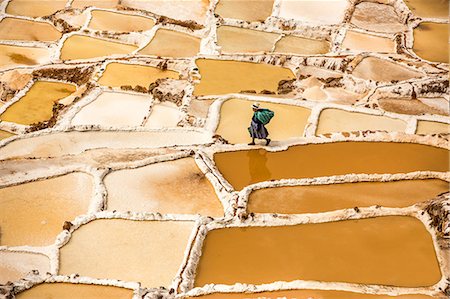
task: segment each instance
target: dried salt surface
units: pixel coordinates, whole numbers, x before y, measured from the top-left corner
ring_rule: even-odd
[[[0,21],[0,39],[5,40],[16,40],[39,41],[44,41],[49,42],[58,40],[61,36],[61,33],[48,23],[26,20],[7,17]]]
[[[139,54],[146,55],[150,55],[166,57],[189,57],[196,56],[200,49],[200,39],[196,37],[184,33],[171,30],[163,29],[158,29],[149,44],[144,47],[143,49],[139,50]]]
[[[200,171],[193,158],[185,158],[181,159],[154,164],[134,169],[126,169],[113,172],[107,175],[104,180],[108,194],[107,203],[108,210],[144,212],[149,212],[165,214],[198,214],[217,217],[223,216],[224,210],[214,191],[213,187],[204,174]]]
[[[109,11],[96,10],[91,11],[92,17],[88,25],[89,28],[97,30],[104,30],[120,32],[124,32],[145,31],[150,30],[155,24],[154,20],[145,17],[126,14]]]
[[[362,2],[356,5],[351,19],[351,23],[359,27],[370,31],[390,33],[402,32],[406,30],[407,28],[402,22],[399,15],[398,16],[393,6],[378,3],[366,2]]]
[[[188,240],[194,227],[194,222],[190,221],[138,221],[114,219],[98,219],[82,226],[73,233],[69,242],[60,249],[60,273],[65,274],[77,273],[84,276],[114,279],[125,281],[138,281],[145,287],[157,287],[162,286],[169,287],[175,277],[184,258],[184,252],[188,244]],[[100,254],[90,254],[95,252]]]
[[[62,230],[64,222],[73,220],[76,216],[87,213],[90,202],[93,192],[93,180],[90,175],[83,173],[73,173],[57,177],[26,183],[19,184],[14,186],[5,186],[0,188],[0,226],[2,230],[0,241],[0,245],[16,246],[21,245],[43,246],[53,244],[57,236]]]
[[[95,125],[116,127],[125,126],[140,126],[148,113],[152,100],[149,95],[139,95],[114,92],[103,92],[97,99],[85,106],[79,111],[71,121],[72,125]]]
[[[256,213],[273,213],[290,214],[313,213],[325,212],[342,209],[350,209],[356,207],[368,207],[373,206],[396,207],[402,208],[410,206],[420,202],[430,200],[438,195],[449,191],[449,183],[445,181],[437,179],[429,179],[425,180],[405,180],[385,182],[363,182],[321,185],[287,186],[261,189],[253,191],[248,198],[248,211]]]
[[[231,99],[222,103],[220,109],[220,120],[216,130],[216,134],[220,135],[229,142],[234,144],[239,143],[247,143],[251,141],[247,128],[249,127],[253,112],[251,107],[252,102],[240,99]],[[269,109],[275,112],[275,116],[267,126],[269,133],[269,138],[276,140],[281,140],[303,136],[308,119],[311,113],[310,109],[302,107],[264,102],[260,107]]]
[[[73,299],[75,293],[77,298],[90,299],[131,299],[133,296],[133,290],[112,286],[87,284],[75,283],[77,284],[69,283],[42,283],[20,293],[15,297],[18,299]]]
[[[158,104],[153,105],[151,109],[151,113],[146,122],[145,125],[146,128],[155,129],[167,128],[176,127],[178,123],[181,119],[181,114],[176,104],[169,102],[163,102]]]
[[[87,131],[55,132],[48,134],[38,134],[26,136],[29,138],[19,138],[7,143],[0,148],[0,160],[16,157],[32,157],[36,158],[61,156],[71,154],[77,154],[89,149],[101,148],[120,149],[154,148],[176,146],[183,146],[212,143],[211,136],[202,131],[180,129],[178,130],[148,131]]]
[[[197,59],[196,63],[199,68],[201,79],[200,83],[195,86],[194,95],[198,96],[203,95],[217,95],[231,93],[235,93],[246,90],[255,90],[260,93],[263,90],[276,91],[278,86],[278,82],[282,80],[287,80],[296,78],[290,69],[276,66],[247,62],[223,60],[201,59]]]
[[[344,88],[338,88],[324,88],[323,91],[326,95],[328,101],[341,104],[353,104],[365,97],[366,94],[362,94],[356,93],[349,91]]]
[[[11,282],[16,281],[24,277],[33,270],[38,270],[40,274],[45,274],[46,272],[50,272],[50,263],[48,257],[40,254],[31,253],[23,252],[18,252],[4,251],[0,250],[0,284],[5,284],[9,281]]]
[[[249,0],[238,1],[232,0],[219,0],[216,6],[215,12],[223,18],[227,18],[243,20],[248,21],[263,21],[267,19],[272,13],[274,2],[273,0],[261,0],[257,1]]]
[[[179,20],[192,20],[198,23],[203,24],[206,18],[206,13],[208,9],[210,0],[152,0],[148,1],[136,0],[122,0],[121,4],[132,8],[145,10],[156,14],[165,16]]]
[[[63,60],[86,59],[107,56],[117,54],[127,54],[132,52],[137,49],[137,46],[111,41],[96,38],[92,37],[76,34],[72,35],[65,40],[63,45],[61,49],[61,53],[60,58]]]
[[[373,57],[367,57],[362,60],[356,67],[353,71],[352,74],[357,77],[366,80],[370,80],[382,82],[401,81],[418,78],[424,77],[424,74],[414,70],[401,65],[396,64],[390,61]]]
[[[327,41],[323,40],[318,40],[305,38],[289,35],[290,36],[285,36],[278,40],[275,46],[274,53],[289,53],[301,55],[308,55],[323,54],[328,53],[330,49],[330,45]]]
[[[41,0],[37,1],[27,0],[10,0],[6,8],[6,13],[13,15],[19,15],[33,17],[39,17],[46,16],[50,15],[59,10],[64,9],[65,5],[66,5],[67,1],[63,0]]]
[[[51,58],[51,54],[50,50],[46,48],[42,48],[22,46],[4,45],[0,45],[0,69],[9,68],[17,66],[28,66],[32,65],[45,64],[50,62]]]
[[[229,26],[220,26],[217,30],[217,43],[221,48],[221,53],[241,53],[264,52],[270,52],[273,46],[280,35],[279,34],[253,30]]]
[[[419,119],[417,127],[416,134],[437,134],[441,133],[448,134],[450,133],[450,124],[446,123],[428,121],[420,120]]]
[[[417,99],[405,98],[382,98],[377,100],[381,108],[386,111],[403,114],[413,115],[430,114],[445,115],[449,115],[448,108],[449,102],[443,98],[421,98]]]
[[[98,82],[99,84],[113,87],[117,87],[129,85],[133,87],[140,86],[148,88],[150,84],[154,82],[158,79],[163,79],[167,78],[178,79],[179,75],[177,72],[169,70],[164,70],[155,67],[136,64],[120,63],[116,62],[112,62],[107,64],[106,68]]]
[[[312,23],[323,24],[338,24],[343,21],[348,3],[346,0],[321,0],[317,1],[305,0],[280,0],[279,16],[280,18],[289,19],[300,20]]]
[[[428,22],[423,22],[425,23],[420,23],[418,27],[414,29],[414,42],[413,51],[419,56],[424,59],[437,62],[448,63],[449,59],[448,40],[449,35],[448,24],[440,24]]]
[[[422,18],[441,18],[448,19],[449,6],[449,2],[446,0],[431,0],[427,1],[417,0],[404,0],[405,3],[410,9],[413,14]]]
[[[84,8],[89,6],[93,6],[99,8],[115,8],[118,4],[119,0],[89,0],[91,1],[83,0],[73,0],[71,6],[71,7],[76,8]]]
[[[337,132],[361,131],[368,130],[379,130],[393,132],[404,132],[406,128],[406,122],[402,120],[390,118],[390,117],[379,115],[374,115],[343,110],[339,109],[327,108],[322,110],[319,117],[317,126],[316,135]]]
[[[259,284],[277,281],[309,280],[414,287],[431,286],[440,281],[441,273],[436,255],[432,237],[421,221],[413,217],[403,216],[386,216],[363,219],[289,226],[223,228],[209,231],[204,242],[195,280],[195,286],[203,286],[210,283],[223,284],[246,283]]]
[[[354,31],[347,31],[341,47],[344,49],[348,49],[353,51],[370,52],[396,53],[396,45],[394,40],[389,38],[372,35],[362,33]]]

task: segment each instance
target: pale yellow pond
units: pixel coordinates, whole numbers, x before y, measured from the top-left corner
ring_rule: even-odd
[[[361,33],[354,31],[348,31],[342,44],[342,49],[348,49],[356,51],[367,52],[376,52],[391,53],[395,53],[396,46],[394,40],[388,38],[371,35]]]
[[[52,14],[57,11],[65,8],[67,1],[63,0],[41,0],[37,1],[29,0],[11,0],[8,4],[6,8],[6,13],[13,15],[19,15],[32,17],[36,18],[37,17],[47,16]]]
[[[425,121],[419,120],[418,123],[417,127],[416,134],[440,134],[438,133],[449,134],[450,132],[450,125],[446,123],[439,122]]]
[[[220,0],[216,7],[215,13],[219,15],[224,18],[229,18],[242,20],[249,21],[263,21],[271,15],[274,1],[272,0],[261,0],[257,1],[249,0],[243,0],[239,1],[231,0]]]
[[[154,20],[145,17],[126,14],[119,13],[108,11],[96,10],[91,11],[92,18],[89,23],[88,27],[96,30],[104,30],[120,32],[146,31],[151,29],[155,24]]]
[[[46,48],[26,47],[20,46],[4,45],[0,45],[0,67],[11,67],[25,65],[33,65],[49,63],[51,54],[50,50]]]
[[[0,23],[0,39],[5,40],[16,40],[37,41],[41,41],[50,42],[58,40],[61,36],[61,33],[53,26],[49,24],[44,22],[40,22],[11,18],[8,17],[1,20]]]
[[[0,251],[0,284],[5,284],[9,281],[13,282],[25,277],[29,273],[33,270],[38,270],[40,275],[44,275],[50,271],[50,263],[49,258],[43,255],[39,254],[30,253],[22,252]]]
[[[327,41],[323,40],[319,40],[311,39],[289,35],[280,39],[276,44],[274,52],[278,53],[282,53],[303,55],[307,55],[324,54],[330,51],[330,45]]]
[[[217,42],[221,49],[222,53],[243,53],[266,52],[271,52],[273,45],[274,47],[275,42],[279,36],[279,34],[260,31],[228,26],[220,26],[217,30]]]
[[[197,55],[200,49],[200,39],[196,37],[183,33],[165,29],[158,29],[153,38],[148,45],[139,51],[139,54],[146,55],[150,55],[166,57],[192,57]]]
[[[399,65],[389,61],[373,57],[367,57],[362,60],[356,67],[353,71],[353,75],[362,79],[366,80],[370,80],[382,82],[400,81],[423,77],[424,75],[414,70],[401,65]]]

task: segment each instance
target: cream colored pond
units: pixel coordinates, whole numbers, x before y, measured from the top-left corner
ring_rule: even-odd
[[[178,122],[182,119],[182,115],[177,106],[177,105],[171,102],[161,102],[163,103],[155,104],[152,106],[150,115],[147,120],[145,124],[145,128],[155,129],[170,128],[177,127]]]
[[[87,213],[90,202],[92,196],[93,184],[91,176],[83,173],[72,173],[66,175],[8,187],[4,187],[0,189],[0,227],[2,228],[0,241],[0,245],[17,246],[21,245],[42,246],[53,244],[58,234],[62,231],[64,222],[73,220],[77,216]]]
[[[405,173],[417,171],[433,171],[446,172],[449,168],[448,164],[449,160],[448,150],[420,144],[387,142],[352,142],[348,141],[323,144],[313,144],[293,146],[286,151],[274,152],[268,152],[262,149],[246,150],[227,152],[214,153],[214,160],[219,170],[227,181],[237,190],[254,183],[271,180],[294,178],[303,178],[340,175],[351,173]]]
[[[220,120],[216,132],[231,143],[249,143],[251,138],[247,129],[250,125],[253,114],[251,106],[253,102],[240,99],[231,99],[224,102],[221,107],[220,114]],[[276,140],[283,140],[295,137],[299,137],[303,136],[305,127],[311,112],[310,109],[302,107],[264,102],[260,107],[269,109],[275,112],[275,116],[267,126],[269,133],[269,138]]]
[[[389,38],[372,35],[361,33],[354,31],[347,31],[342,46],[343,49],[348,49],[356,51],[367,52],[376,52],[391,53],[395,53],[396,47],[394,40]]]
[[[143,48],[144,49],[139,50],[139,54],[145,55],[149,55],[167,57],[192,57],[197,55],[200,49],[200,43],[201,39],[187,34],[171,30],[163,29],[158,29],[154,36],[148,45]]]
[[[406,180],[387,182],[365,182],[322,185],[292,186],[270,188],[260,189],[252,192],[249,197],[248,206],[248,211],[256,213],[270,213],[293,214],[326,212],[335,210],[359,207],[381,206],[388,207],[407,207],[414,204],[432,199],[441,193],[448,192],[449,188],[449,183],[438,179],[429,179],[425,180]]]
[[[220,26],[217,30],[217,42],[221,49],[222,53],[233,53],[266,52],[271,52],[273,46],[279,36],[279,34],[253,30],[229,26]]]
[[[0,45],[0,67],[11,67],[25,65],[33,65],[49,63],[51,54],[50,50],[46,48],[27,47],[21,46],[4,45]]]
[[[271,15],[274,1],[272,0],[261,0],[257,1],[247,0],[242,1],[228,0],[219,0],[219,1],[214,12],[224,18],[228,18],[249,21],[263,21]]]
[[[416,78],[420,78],[424,76],[423,74],[419,72],[401,65],[396,64],[392,62],[386,60],[373,57],[367,57],[362,60],[354,69],[352,74],[355,76],[365,80],[370,80],[382,82],[398,81],[402,81]]]
[[[59,100],[64,98],[75,92],[76,86],[71,84],[55,82],[41,81],[36,81],[25,95],[16,102],[7,108],[0,116],[0,120],[21,124],[28,125],[49,120],[53,114],[52,109],[54,104]]]
[[[132,299],[133,295],[133,290],[129,289],[103,285],[80,284],[62,283],[42,283],[20,293],[15,297],[18,299],[73,299],[75,293],[77,298],[90,299]]]
[[[336,132],[346,132],[370,130],[375,130],[393,132],[404,132],[406,128],[406,123],[405,121],[384,116],[374,115],[363,113],[353,112],[331,108],[323,109],[320,114],[317,127],[316,134],[317,135]]]
[[[279,16],[284,19],[289,19],[302,20],[308,22],[324,24],[337,24],[342,23],[348,3],[346,0],[320,0],[316,1],[306,0],[281,0]]]
[[[327,41],[323,40],[319,40],[299,37],[290,35],[284,37],[277,41],[274,51],[276,53],[282,53],[304,55],[308,55],[323,54],[328,53],[330,49],[330,45]]]
[[[414,29],[414,42],[413,51],[419,56],[424,59],[431,61],[439,62],[448,63],[449,59],[448,40],[449,35],[448,24],[444,24],[432,23],[424,22]]]
[[[72,35],[65,41],[61,50],[61,54],[60,59],[64,60],[81,59],[86,59],[98,57],[108,56],[118,54],[128,54],[132,52],[137,49],[137,46],[128,44],[110,41],[91,37],[87,36],[77,35]]]
[[[378,103],[383,110],[391,112],[412,115],[433,114],[444,115],[448,115],[448,109],[449,102],[444,98],[421,98],[417,99],[405,98],[382,98],[378,99]]]
[[[449,13],[449,2],[446,0],[429,0],[425,1],[421,0],[404,0],[405,3],[410,9],[414,15],[424,18],[441,18],[448,19]]]
[[[406,24],[405,26],[396,12],[393,6],[390,5],[365,1],[357,4],[351,18],[351,23],[356,26],[370,31],[389,33],[393,33],[402,32],[407,30]]]
[[[57,11],[65,8],[67,1],[63,0],[41,0],[37,1],[23,0],[11,0],[8,4],[6,8],[6,13],[13,15],[19,15],[33,17],[41,17],[50,15]]]
[[[222,216],[224,212],[223,208],[215,193],[211,184],[202,172],[200,171],[193,158],[184,158],[177,160],[158,163],[139,168],[116,171],[106,176],[105,182],[108,193],[108,210],[147,212],[158,212],[162,214],[198,214],[212,216]]]
[[[417,126],[416,134],[441,134],[439,133],[445,134],[449,134],[450,132],[450,125],[446,123],[439,122],[425,121],[419,120]]]
[[[164,70],[155,67],[135,64],[130,64],[114,62],[108,64],[99,81],[99,84],[113,87],[117,87],[129,85],[133,87],[140,86],[148,88],[150,84],[154,82],[158,79],[170,78],[174,79],[178,79],[179,75],[177,72],[169,70]]]
[[[98,98],[91,103],[83,107],[72,120],[72,125],[92,125],[111,126],[115,127],[120,126],[140,126],[149,112],[149,110],[152,100],[149,95],[141,95],[113,92],[103,92]]]
[[[45,274],[46,272],[50,272],[50,262],[47,256],[39,254],[20,252],[0,251],[0,284],[5,284],[9,281],[15,281],[19,280],[24,277],[33,270],[38,270],[40,274]]]
[[[195,280],[195,286],[203,286],[210,283],[230,285],[236,283],[262,284],[278,281],[309,280],[331,282],[341,282],[409,287],[421,287],[435,285],[442,277],[431,236],[423,224],[416,218],[405,216],[388,216],[356,220],[346,220],[326,223],[268,227],[241,227],[218,229],[208,232],[203,246]]]
[[[150,30],[155,24],[154,20],[145,17],[114,12],[108,11],[98,10],[94,10],[90,13],[92,14],[92,18],[88,26],[89,28],[97,30],[104,30],[120,32],[124,32],[145,31]]]
[[[16,40],[39,41],[43,41],[50,42],[58,40],[61,36],[61,33],[53,26],[48,23],[12,18],[8,17],[0,20],[0,39],[5,40]]]
[[[162,286],[169,287],[182,263],[185,250],[195,222],[169,221],[137,221],[116,219],[106,220],[101,219],[90,222],[76,230],[69,241],[60,251],[60,274],[66,275],[76,273],[83,276],[141,282],[143,287],[157,287]]]
[[[260,93],[262,90],[277,91],[279,81],[284,80],[294,79],[295,77],[291,70],[287,68],[264,64],[226,60],[197,59],[196,63],[199,68],[201,79],[200,83],[195,86],[194,95],[198,96],[205,95],[218,95],[230,93],[236,93],[247,90],[254,90]]]
[[[117,0],[73,0],[71,7],[76,8],[80,8],[82,9],[89,6],[93,6],[99,8],[115,8],[117,5],[119,1]]]

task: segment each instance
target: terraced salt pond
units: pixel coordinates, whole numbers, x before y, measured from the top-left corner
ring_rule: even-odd
[[[46,16],[50,15],[59,10],[64,9],[66,3],[65,1],[45,0],[40,1],[20,0],[11,0],[8,4],[6,8],[6,13],[13,15],[19,15],[33,17],[39,17]]]
[[[0,45],[0,68],[8,68],[16,66],[44,64],[50,62],[51,53],[49,49],[45,48],[30,47],[20,46],[4,45]]]
[[[148,118],[145,123],[145,127],[151,129],[155,129],[170,128],[177,127],[179,121],[181,121],[182,116],[175,103],[168,102],[161,102],[163,103],[156,104],[151,107],[151,112]]]
[[[424,18],[442,18],[447,19],[448,17],[449,5],[448,1],[444,0],[432,0],[428,1],[416,0],[404,0],[405,3],[415,15]]]
[[[6,109],[7,110],[0,115],[0,120],[21,124],[28,125],[49,120],[53,114],[52,109],[54,104],[73,93],[77,89],[74,85],[65,83],[42,81],[37,81],[25,95]]]
[[[440,134],[438,133],[448,134],[450,131],[450,124],[438,122],[424,121],[418,121],[417,130],[416,129],[416,134]]]
[[[32,253],[18,252],[14,252],[0,251],[0,284],[5,284],[9,281],[15,281],[20,279],[28,274],[32,270],[37,270],[43,274],[50,271],[50,264],[49,259],[45,255]]]
[[[100,10],[93,10],[91,14],[92,14],[92,18],[88,26],[89,28],[97,30],[106,30],[120,32],[124,32],[145,31],[150,30],[155,24],[154,20],[144,17],[140,16],[128,15],[126,14]]]
[[[403,98],[383,98],[378,100],[379,105],[383,110],[391,112],[411,115],[432,114],[444,115],[448,115],[448,101],[443,98],[421,98],[417,99]]]
[[[394,40],[384,37],[380,37],[378,36],[361,33],[354,31],[347,31],[345,38],[342,44],[342,48],[356,51],[369,52],[395,53],[396,47]]]
[[[96,0],[92,1],[82,0],[74,0],[71,5],[74,8],[84,8],[90,6],[94,6],[98,8],[114,8],[118,5],[118,0]]]
[[[77,273],[83,276],[141,282],[144,287],[157,287],[162,286],[169,287],[183,261],[184,251],[188,244],[188,240],[194,226],[194,222],[180,221],[137,221],[117,219],[99,219],[84,225],[74,232],[68,244],[61,248],[60,257],[60,274],[66,274]],[[94,252],[99,254],[90,254]]]
[[[348,2],[344,0],[323,0],[319,1],[303,0],[292,1],[290,0],[282,0],[281,2],[279,16],[284,19],[289,19],[302,20],[307,22],[323,24],[337,24],[342,22]]]
[[[0,245],[16,246],[21,245],[43,246],[53,244],[57,236],[62,230],[64,222],[72,220],[79,215],[85,214],[88,210],[93,190],[93,184],[92,179],[89,175],[82,173],[73,173],[53,178],[41,180],[35,182],[25,183],[14,186],[0,188],[0,201],[2,208],[0,211],[0,225],[2,228],[2,234],[0,240]],[[23,209],[24,205],[28,208]]]
[[[164,29],[158,29],[150,43],[138,52],[143,55],[147,55],[167,57],[189,57],[196,56],[200,49],[200,39],[196,37],[183,33],[175,31]]]
[[[162,214],[198,214],[212,216],[222,216],[225,211],[217,197],[211,184],[195,163],[193,158],[184,158],[177,160],[154,164],[139,168],[122,170],[116,171],[106,176],[105,182],[108,193],[108,210],[146,212],[158,212]]]
[[[295,77],[291,70],[287,68],[279,67],[270,65],[236,61],[204,59],[197,59],[196,63],[199,69],[201,77],[200,83],[195,86],[194,95],[198,96],[205,95],[217,95],[229,93],[239,93],[240,91],[253,90],[260,92],[264,90],[268,90],[273,92],[277,91],[279,81],[293,79]]]
[[[390,118],[390,117],[353,112],[337,109],[328,108],[323,110],[320,114],[316,131],[316,135],[337,132],[346,132],[370,130],[376,130],[394,132],[404,132],[406,128],[406,123],[402,120]]]
[[[31,21],[27,20],[12,18],[8,18],[1,19],[0,24],[0,39],[5,40],[16,40],[39,41],[47,41],[49,42],[58,40],[61,36],[61,33],[48,23]]]
[[[272,213],[289,214],[316,213],[358,207],[382,206],[387,207],[406,207],[414,204],[432,199],[438,195],[449,191],[449,186],[448,182],[436,179],[430,179],[426,180],[406,180],[387,182],[370,182],[344,183],[325,185],[290,186],[261,189],[252,192],[249,197],[247,211],[257,213]]]
[[[366,80],[370,80],[383,82],[400,81],[423,77],[424,75],[414,70],[401,65],[396,64],[390,61],[373,57],[367,57],[362,60],[356,67],[353,71],[352,74],[357,77]]]
[[[234,53],[257,52],[270,52],[276,41],[279,36],[278,34],[240,28],[236,27],[226,26],[220,26],[217,30],[217,42],[220,47],[223,53]]]
[[[449,59],[448,42],[447,42],[449,34],[448,28],[448,24],[444,24],[430,23],[424,22],[414,29],[414,42],[413,51],[419,56],[424,59],[431,61],[439,62],[448,63]]]
[[[15,296],[19,299],[72,299],[74,294],[80,298],[93,299],[108,299],[112,298],[119,299],[132,299],[133,295],[133,290],[111,286],[83,284],[59,283],[41,283]]]
[[[106,68],[98,82],[99,84],[113,87],[117,87],[129,85],[133,87],[140,86],[148,88],[150,84],[154,82],[158,79],[163,79],[167,78],[178,79],[179,76],[177,72],[169,70],[164,70],[155,67],[135,64],[129,64],[114,62],[107,64]]]
[[[297,36],[289,35],[284,37],[277,41],[274,51],[276,53],[283,53],[303,55],[307,55],[324,54],[330,51],[330,45],[327,41],[323,40],[303,38]]]
[[[220,120],[216,130],[216,134],[220,135],[231,143],[249,143],[251,139],[247,130],[250,125],[250,121],[254,112],[251,107],[252,103],[251,101],[236,99],[231,99],[226,101],[221,105],[220,114]],[[283,140],[295,137],[303,136],[305,127],[307,123],[311,111],[307,108],[270,103],[261,103],[261,107],[274,111],[276,116],[267,126],[269,133],[269,137],[274,140]]]
[[[118,54],[128,54],[132,52],[137,49],[137,46],[123,43],[115,42],[97,38],[75,34],[71,36],[65,41],[61,50],[61,54],[60,59],[65,60],[84,59],[100,57]]]
[[[351,22],[354,25],[362,29],[376,32],[391,33],[402,32],[407,29],[396,12],[393,6],[385,4],[368,2],[359,2],[355,7],[355,9],[352,15]]]
[[[267,152],[262,149],[244,150],[228,152],[221,152],[214,154],[214,160],[219,170],[227,181],[233,186],[235,190],[240,190],[248,185],[263,181],[293,178],[302,178],[341,175],[349,173],[405,173],[417,171],[433,171],[444,172],[448,171],[449,156],[447,150],[430,146],[417,144],[388,142],[335,142],[337,143],[300,145],[291,147],[287,150],[279,152]]]
[[[220,0],[217,5],[215,12],[219,15],[224,18],[229,18],[242,20],[249,21],[263,21],[271,15],[274,2],[273,0],[249,1]]]
[[[210,283],[231,284],[239,282],[243,283],[260,284],[278,281],[308,280],[386,285],[393,286],[416,287],[431,286],[442,278],[432,239],[422,222],[415,218],[404,216],[387,216],[373,218],[322,223],[266,227],[240,227],[217,229],[208,232],[202,250],[202,254],[196,273],[195,286],[203,286]]]

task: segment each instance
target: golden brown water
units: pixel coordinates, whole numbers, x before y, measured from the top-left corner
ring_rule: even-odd
[[[255,1],[249,0],[245,1],[225,0],[220,0],[216,6],[215,13],[225,18],[229,18],[250,21],[263,21],[271,15],[274,1],[272,0],[263,0]]]
[[[240,283],[262,284],[276,281],[313,280],[331,282],[341,282],[409,287],[431,286],[440,280],[441,274],[432,239],[422,222],[415,218],[406,216],[388,216],[357,220],[348,220],[317,224],[306,224],[290,226],[230,228],[213,230],[208,233],[204,243],[195,281],[195,287],[211,283],[229,284]]]
[[[120,63],[113,62],[108,64],[104,72],[99,80],[99,84],[114,87],[118,87],[126,85],[130,85],[134,87],[139,85],[148,88],[149,85],[159,79],[167,78],[178,79],[179,75],[177,72],[169,70],[163,70],[155,67]]]
[[[231,99],[224,102],[221,107],[220,114],[220,121],[215,133],[220,135],[231,143],[247,143],[251,141],[247,128],[250,126],[251,119],[253,115],[253,111],[251,107],[252,101],[237,99]],[[299,137],[303,136],[306,124],[311,111],[306,108],[280,104],[268,103],[261,103],[261,107],[269,109],[275,112],[275,116],[267,126],[269,133],[269,138],[276,140],[283,140],[295,137]],[[285,126],[288,122],[289,126]]]
[[[193,158],[185,158],[177,160],[159,163],[135,169],[123,170],[114,172],[106,176],[105,182],[108,192],[108,210],[150,212],[159,212],[163,214],[171,213],[174,214],[198,214],[212,216],[223,216],[223,208],[214,191],[213,187],[205,176],[198,168]]]
[[[61,60],[81,59],[85,59],[106,56],[117,54],[127,54],[137,49],[137,46],[133,45],[109,41],[91,37],[79,35],[72,35],[65,41],[63,46],[61,50]]]
[[[404,0],[405,3],[410,9],[414,15],[419,16],[423,18],[443,18],[448,19],[449,13],[449,4],[448,0]]]
[[[42,64],[50,62],[50,57],[51,53],[48,49],[31,47],[14,46],[6,45],[0,45],[0,67],[9,67],[23,65],[31,65]]]
[[[11,133],[6,131],[0,130],[0,140],[8,138],[15,135],[16,134]]]
[[[372,52],[395,53],[395,44],[394,40],[388,38],[365,34],[354,31],[347,31],[347,32],[341,48],[346,49],[367,52]]]
[[[418,122],[416,134],[427,134],[446,133],[446,134],[450,133],[450,125],[445,123],[428,121],[423,121],[419,120]]]
[[[406,180],[390,182],[366,182],[323,185],[295,186],[260,189],[255,191],[250,194],[248,205],[248,211],[256,213],[276,213],[289,214],[312,213],[324,212],[355,207],[366,207],[378,205],[388,207],[407,207],[423,201],[429,200],[444,192],[449,191],[449,183],[438,179],[428,179],[426,180]]]
[[[383,82],[400,81],[423,77],[421,73],[415,71],[388,61],[372,57],[367,57],[362,60],[356,67],[353,72],[353,75],[362,79],[367,80],[371,80]]]
[[[43,246],[53,244],[57,235],[62,231],[64,222],[73,220],[76,216],[81,215],[86,213],[91,199],[93,187],[92,179],[89,175],[82,173],[73,173],[55,178],[47,179],[34,182],[17,185],[0,189],[0,224],[1,232],[0,245],[18,246],[20,245]]]
[[[60,274],[78,273],[83,276],[141,282],[143,287],[150,287],[169,286],[174,278],[182,262],[188,240],[195,222],[169,221],[137,221],[113,219],[111,220],[96,220],[81,227],[73,234],[68,244],[61,248],[60,255]]]
[[[52,111],[53,105],[59,100],[73,93],[76,89],[74,85],[65,83],[41,81],[36,81],[27,93],[21,99],[10,106],[0,116],[1,120],[27,125],[48,120],[52,117],[53,112]]]
[[[0,285],[5,284],[9,281],[16,281],[24,277],[33,270],[38,270],[40,274],[44,274],[50,271],[50,262],[47,256],[39,254],[28,253],[22,252],[18,252],[0,251]]]
[[[289,35],[282,38],[277,42],[274,52],[279,53],[289,53],[303,55],[324,54],[330,51],[330,45],[327,41],[323,40],[318,40],[305,38],[294,36]]]
[[[255,293],[218,293],[195,297],[187,297],[185,298],[193,299],[197,298],[202,299],[277,299],[281,298],[286,299],[429,299],[438,298],[424,295],[404,295],[396,296],[380,295],[364,294],[351,292],[328,290],[288,290],[284,291],[279,291]]]
[[[266,64],[260,64],[248,62],[232,61],[226,61],[207,59],[197,59],[196,63],[199,68],[201,77],[201,82],[195,86],[194,95],[198,96],[203,95],[217,95],[231,93],[237,93],[246,90],[255,90],[260,93],[263,90],[277,91],[278,83],[281,80],[287,80],[296,78],[290,69]]]
[[[152,19],[140,16],[136,16],[119,13],[112,12],[108,11],[96,10],[92,10],[92,18],[90,22],[88,27],[97,30],[104,30],[120,32],[124,32],[143,31],[149,30],[156,24]]]
[[[200,39],[196,37],[183,33],[165,29],[158,29],[150,43],[141,50],[140,49],[139,54],[146,55],[150,55],[166,57],[189,57],[196,56],[200,49]]]
[[[131,299],[133,296],[133,290],[118,287],[97,285],[62,283],[44,283],[35,286],[27,290],[16,295],[16,299],[74,299],[74,293],[76,298],[91,299]]]
[[[222,53],[240,53],[263,52],[270,52],[276,40],[279,36],[279,34],[260,31],[228,26],[220,26],[217,30],[217,44],[221,47]]]
[[[235,189],[239,190],[248,185],[262,181],[295,178],[302,178],[339,175],[351,173],[405,173],[417,171],[433,171],[446,172],[449,168],[449,159],[448,150],[425,145],[406,143],[384,142],[352,142],[348,141],[323,144],[313,144],[293,146],[286,151],[276,152],[267,152],[262,149],[246,150],[230,152],[223,152],[214,154],[214,160],[219,170]]]
[[[50,15],[59,10],[64,9],[65,5],[66,5],[67,1],[63,0],[41,0],[37,1],[29,0],[11,0],[8,4],[6,8],[6,13],[13,15],[20,15],[32,17],[40,17]]]
[[[347,132],[369,130],[376,130],[394,132],[404,132],[406,128],[406,122],[384,116],[380,116],[342,110],[338,109],[329,108],[323,110],[320,114],[317,128],[316,135],[335,132]]]
[[[414,43],[413,50],[417,55],[426,60],[439,62],[448,63],[449,59],[448,41],[449,33],[448,28],[448,24],[444,24],[430,23],[424,22],[414,29]]]
[[[48,23],[25,20],[7,17],[0,21],[0,39],[5,40],[17,40],[40,41],[56,41],[61,37],[61,33],[54,27]]]

